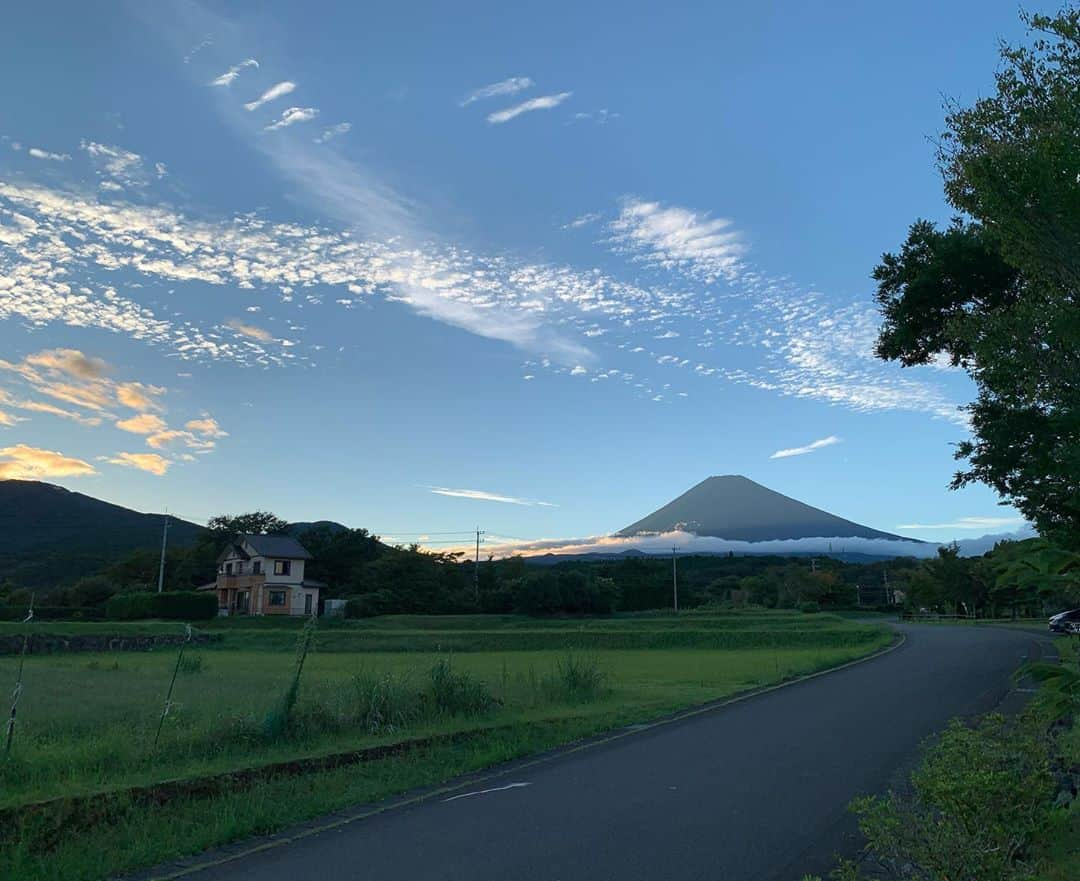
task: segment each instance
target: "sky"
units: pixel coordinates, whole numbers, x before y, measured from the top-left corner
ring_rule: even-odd
[[[872,268],[918,218],[949,220],[933,155],[946,97],[966,104],[992,89],[999,40],[1024,37],[1013,1],[931,3],[691,3],[400,4],[292,3],[21,4],[6,11],[0,52],[0,477],[38,478],[140,510],[167,510],[197,522],[223,512],[269,509],[290,520],[332,519],[394,539],[447,548],[478,527],[490,545],[599,537],[627,526],[711,474],[743,474],[777,491],[878,529],[937,542],[1016,530],[1024,521],[984,486],[948,491],[973,386],[963,373],[941,366],[906,369],[876,361]]]

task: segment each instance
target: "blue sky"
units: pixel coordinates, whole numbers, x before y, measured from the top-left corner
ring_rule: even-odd
[[[710,474],[742,473],[772,488],[867,525],[936,541],[1016,529],[1020,518],[982,486],[949,493],[952,445],[967,433],[956,407],[972,397],[971,383],[952,369],[903,370],[873,360],[872,266],[918,216],[947,220],[930,139],[942,129],[942,94],[967,102],[991,89],[999,39],[1022,36],[1014,3],[665,4],[473,4],[450,11],[442,4],[69,4],[63,13],[26,4],[5,13],[0,59],[0,475],[37,477],[126,505],[197,518],[263,507],[291,519],[330,518],[402,538],[474,528],[517,539],[575,539],[619,530]]]

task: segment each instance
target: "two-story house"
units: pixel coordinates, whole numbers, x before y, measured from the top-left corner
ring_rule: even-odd
[[[313,558],[296,539],[288,536],[238,535],[217,558],[218,572],[216,581],[199,589],[217,591],[220,615],[317,615],[320,589],[326,586],[323,582],[305,578],[305,563]]]

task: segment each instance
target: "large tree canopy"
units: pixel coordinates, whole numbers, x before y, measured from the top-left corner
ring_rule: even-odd
[[[1080,545],[1080,9],[1066,9],[1056,17],[1032,16],[1027,21],[1038,36],[1030,46],[1004,47],[994,95],[949,113],[939,155],[948,201],[966,216],[942,231],[926,221],[916,221],[899,253],[885,254],[874,272],[884,321],[876,350],[880,357],[915,366],[943,357],[967,370],[977,384],[977,399],[968,408],[973,436],[958,446],[957,456],[968,464],[953,480],[954,488],[976,480],[989,484],[1038,526],[1042,533],[1074,546]]]

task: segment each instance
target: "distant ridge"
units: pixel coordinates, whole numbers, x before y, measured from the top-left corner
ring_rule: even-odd
[[[103,566],[138,548],[155,548],[160,545],[164,518],[162,514],[142,513],[48,483],[23,480],[0,480],[0,579],[9,578],[23,586],[51,588],[96,572]],[[201,526],[170,516],[169,545],[182,545],[194,542],[204,530]]]
[[[616,533],[620,538],[679,531],[734,541],[756,542],[813,538],[861,538],[924,543],[917,540],[867,527],[803,503],[767,488],[741,475],[722,475],[709,477],[651,514]]]

